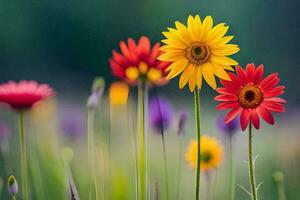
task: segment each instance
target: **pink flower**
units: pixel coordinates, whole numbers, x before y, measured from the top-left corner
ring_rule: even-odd
[[[18,83],[14,81],[9,81],[8,83],[0,84],[0,103],[4,103],[9,105],[14,109],[18,110],[29,109],[35,104],[49,97],[54,95],[54,93],[53,89],[46,84],[39,84],[35,81],[30,81],[25,80],[18,82]]]

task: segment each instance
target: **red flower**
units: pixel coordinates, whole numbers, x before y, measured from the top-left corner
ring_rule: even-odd
[[[28,109],[30,108],[36,103],[43,100],[48,97],[54,95],[54,91],[46,84],[39,84],[35,81],[28,81],[24,80],[17,83],[13,81],[9,81],[9,82],[4,84],[0,84],[0,103],[4,103],[8,104],[13,108],[17,110]]]
[[[120,42],[120,46],[121,54],[114,50],[112,51],[113,57],[109,61],[113,75],[125,81],[130,84],[136,84],[142,81],[149,82],[155,85],[164,85],[167,81],[166,77],[167,73],[165,70],[168,66],[170,62],[163,62],[156,59],[160,54],[160,44],[156,43],[151,50],[151,46],[149,38],[142,36],[137,43],[131,38],[128,39],[128,45],[123,41]]]
[[[239,66],[236,67],[237,74],[229,74],[231,81],[226,81],[222,80],[221,82],[224,87],[216,90],[221,94],[217,96],[214,99],[222,102],[217,107],[218,110],[223,110],[232,109],[225,117],[225,123],[229,123],[240,114],[240,122],[242,130],[244,131],[250,122],[253,124],[256,129],[259,129],[260,123],[259,116],[268,123],[272,125],[274,124],[274,119],[271,112],[285,112],[284,104],[286,101],[278,96],[284,93],[284,86],[277,86],[280,80],[277,73],[273,73],[264,79],[263,78],[263,65],[259,65],[256,69],[254,64],[248,64],[245,71]]]

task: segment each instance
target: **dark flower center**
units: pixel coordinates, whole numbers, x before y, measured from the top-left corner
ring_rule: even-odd
[[[241,105],[246,108],[255,108],[259,106],[263,100],[263,94],[261,90],[258,86],[250,85],[246,85],[240,90],[239,94],[238,99]]]
[[[200,157],[201,161],[205,163],[209,163],[211,160],[212,159],[212,155],[210,154],[211,153],[205,152],[201,154]]]
[[[186,52],[186,56],[190,62],[191,63],[198,65],[205,63],[210,57],[211,53],[209,47],[204,43],[198,42],[194,42],[196,43],[192,43],[188,48],[187,46]]]

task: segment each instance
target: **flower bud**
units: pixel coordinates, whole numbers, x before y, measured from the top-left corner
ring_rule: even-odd
[[[182,111],[180,111],[179,114],[178,128],[178,132],[177,132],[179,136],[183,136],[185,133],[185,127],[187,122],[188,116],[188,112],[184,110]]]
[[[11,175],[8,179],[8,190],[11,195],[16,195],[18,192],[18,185],[17,181],[13,175]]]

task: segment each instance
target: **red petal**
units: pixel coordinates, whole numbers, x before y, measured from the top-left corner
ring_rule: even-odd
[[[122,55],[114,50],[112,51],[113,57],[113,59],[121,65],[128,65],[129,63],[127,59]]]
[[[266,101],[271,101],[281,103],[286,103],[286,100],[283,99],[278,97],[274,97],[272,98],[265,98]]]
[[[247,82],[254,82],[255,74],[255,66],[252,62],[252,64],[248,64],[246,68]]]
[[[263,120],[269,124],[273,125],[275,122],[273,116],[270,111],[269,111],[262,106],[259,106],[257,109],[257,111],[259,114],[263,119]]]
[[[239,98],[235,95],[228,95],[230,94],[225,95],[221,94],[223,95],[219,95],[214,98],[216,101],[237,101],[238,99]]]
[[[268,101],[264,100],[261,105],[262,106],[267,109],[274,112],[285,112],[285,110],[284,106],[280,103],[275,102],[271,101]]]
[[[243,110],[240,117],[240,122],[242,130],[243,131],[246,129],[249,123],[250,119],[250,113],[249,109],[243,109]]]
[[[217,88],[216,91],[221,94],[231,94],[229,91],[228,92],[226,88]]]
[[[239,79],[242,84],[245,84],[246,82],[246,74],[244,70],[239,66],[237,66],[236,69]]]
[[[154,64],[157,60],[157,58],[160,52],[159,47],[160,49],[160,44],[158,43],[156,43],[152,49],[151,54],[149,57],[148,62],[150,66],[153,66]]]
[[[259,129],[260,126],[260,122],[259,117],[256,111],[256,109],[251,109],[251,121],[255,128],[258,129]]]
[[[138,46],[138,52],[141,57],[141,58],[145,58],[147,59],[150,53],[150,47],[151,49],[150,45],[151,46],[149,38],[145,37],[147,36],[143,36],[139,39]]]
[[[236,101],[234,102],[223,102],[219,104],[216,108],[218,110],[225,110],[235,108],[239,106],[240,105],[238,101],[237,103]]]
[[[123,78],[124,74],[124,70],[123,69],[114,59],[110,59],[109,61],[112,71],[113,75],[115,75],[115,76]]]
[[[262,80],[263,75],[264,67],[263,65],[259,65],[257,69],[256,67],[254,82],[254,84],[259,84]]]
[[[262,81],[260,85],[261,88],[264,92],[268,90],[273,88],[274,87],[278,84],[280,79],[279,80],[278,75],[277,73],[273,73],[271,74]]]
[[[132,60],[132,57],[130,52],[125,42],[123,41],[121,41],[120,44],[120,48],[122,53],[128,60]]]
[[[226,124],[233,120],[243,109],[243,108],[239,106],[240,107],[237,107],[232,110],[226,115],[224,119],[225,123]]]
[[[265,91],[264,98],[269,98],[278,96],[284,93],[284,90],[285,86],[278,86],[274,88],[270,90],[269,89],[266,93]]]

